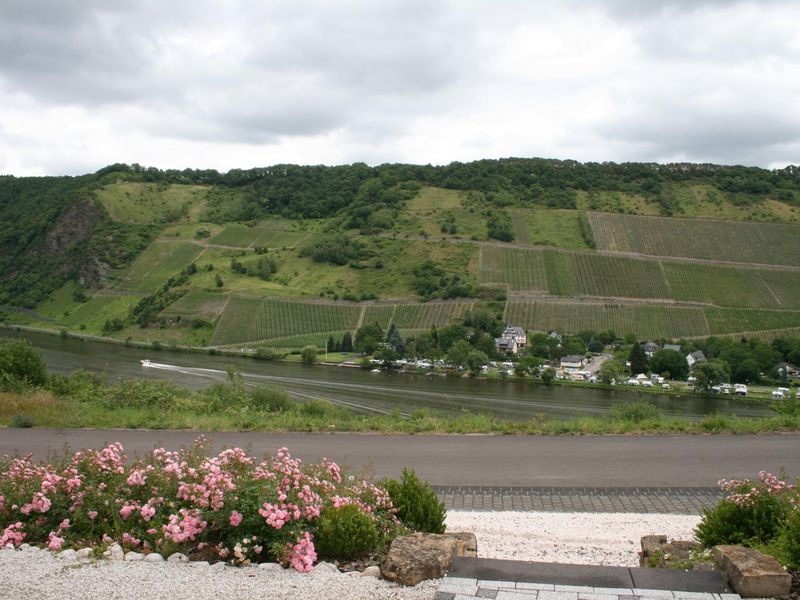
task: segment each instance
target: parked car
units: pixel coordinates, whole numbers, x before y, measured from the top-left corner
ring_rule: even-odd
[[[626,385],[637,386],[641,385],[640,384],[639,380],[635,379],[636,378],[631,378],[626,381]]]
[[[738,383],[734,385],[734,392],[733,390],[734,395],[745,396],[749,395],[748,394],[748,389],[746,385],[744,384],[738,384]]]
[[[662,386],[662,389],[666,390],[670,389],[670,384],[668,383],[662,383],[661,388]]]
[[[771,396],[773,400],[782,400],[786,397],[785,396],[783,391],[779,389],[772,391]]]
[[[641,382],[642,387],[646,387],[650,388],[654,387],[654,385],[653,381],[649,380],[645,380]]]

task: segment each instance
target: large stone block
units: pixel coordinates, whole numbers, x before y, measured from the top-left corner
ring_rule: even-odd
[[[477,539],[475,534],[471,532],[447,532],[443,535],[454,538],[457,543],[456,556],[463,557],[477,557]]]
[[[413,586],[424,580],[443,577],[451,565],[458,546],[456,539],[443,535],[423,533],[416,533],[409,536],[398,537],[392,543],[388,552],[381,565],[381,574],[388,580],[397,582],[404,585]]]
[[[774,557],[763,554],[753,549],[737,546],[722,545],[714,547],[713,552],[716,567],[723,573],[732,589],[743,597],[772,598],[785,598],[789,596],[791,585],[791,577],[782,567]]]

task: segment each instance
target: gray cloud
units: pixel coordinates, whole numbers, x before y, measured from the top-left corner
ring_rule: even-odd
[[[590,160],[707,160],[768,165],[795,161],[800,139],[800,36],[793,25],[800,17],[800,8],[792,3],[709,0],[525,2],[521,0],[498,3],[429,1],[257,2],[74,0],[8,0],[0,8],[0,146],[13,144],[15,153],[0,154],[0,170],[51,172],[60,164],[73,173],[83,161],[86,171],[119,160],[166,166],[243,166],[251,161],[305,162],[384,161],[443,162],[519,154]]]

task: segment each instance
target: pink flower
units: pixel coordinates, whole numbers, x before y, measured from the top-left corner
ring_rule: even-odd
[[[65,530],[70,528],[71,527],[70,520],[68,519],[64,519],[59,526],[59,530]]]
[[[6,527],[1,536],[0,537],[0,548],[4,548],[9,543],[13,544],[16,547],[22,543],[26,535],[23,529],[23,522],[16,522]]]
[[[93,511],[88,511],[87,516],[88,514],[89,519],[93,521],[97,516],[98,515],[97,511],[95,511],[91,510]]]
[[[299,572],[304,573],[309,572],[313,569],[313,564],[317,558],[317,554],[314,547],[311,534],[306,531],[303,537],[294,545],[289,547],[288,558],[290,566]]]
[[[148,505],[141,507],[140,512],[142,518],[145,522],[149,522],[151,518],[155,515],[156,511],[154,507]]]
[[[242,517],[241,513],[240,513],[236,511],[232,511],[229,521],[231,526],[236,527],[241,523],[243,517]]]
[[[130,486],[142,486],[146,485],[146,479],[143,470],[135,469],[131,473],[127,479],[127,484]]]
[[[50,532],[48,536],[48,541],[47,546],[49,550],[53,551],[60,550],[64,543],[64,538],[57,535],[56,532]]]

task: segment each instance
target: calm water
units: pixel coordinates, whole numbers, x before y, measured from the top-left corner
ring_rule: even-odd
[[[366,413],[384,413],[397,410],[406,416],[419,407],[452,413],[469,412],[486,412],[508,419],[523,420],[539,415],[562,418],[602,414],[614,405],[637,399],[636,393],[539,385],[514,381],[487,381],[458,378],[404,374],[372,373],[360,369],[263,362],[250,359],[134,348],[40,334],[2,330],[0,336],[25,338],[41,350],[51,373],[68,374],[79,368],[106,374],[110,380],[144,378],[167,380],[181,386],[198,389],[227,379],[227,366],[232,365],[239,369],[247,386],[270,385],[283,389],[293,398],[300,400],[323,399]],[[723,398],[683,397],[641,394],[647,400],[656,403],[665,414],[693,418],[716,412],[750,416],[770,415],[769,409]],[[141,366],[140,359],[150,359],[155,365],[148,368]]]

